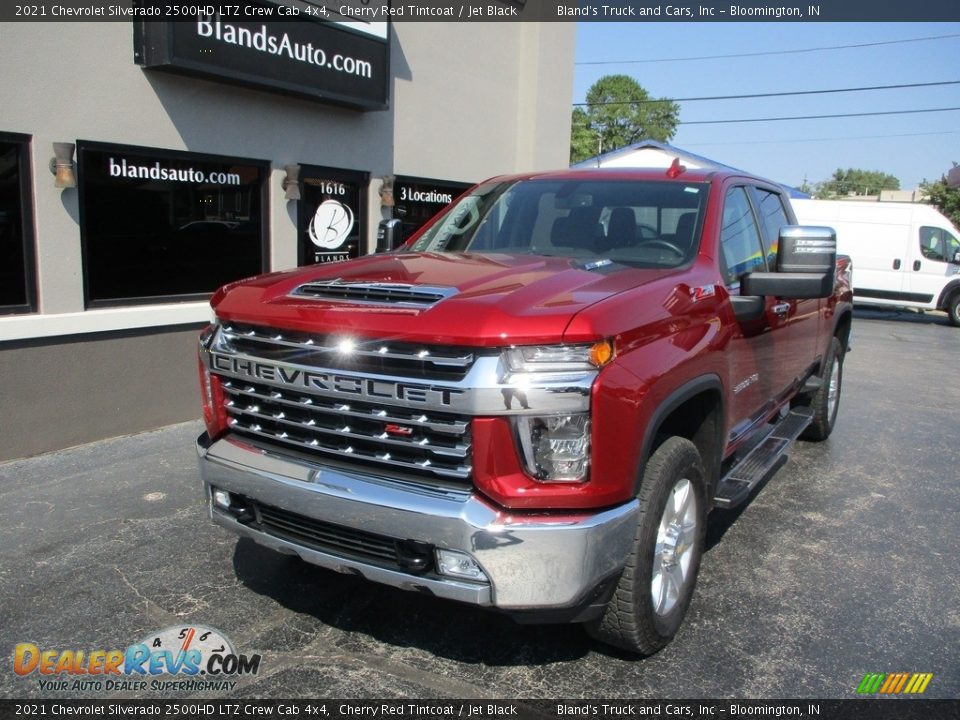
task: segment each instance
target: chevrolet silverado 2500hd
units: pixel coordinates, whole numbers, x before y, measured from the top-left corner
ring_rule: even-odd
[[[702,553],[708,510],[741,504],[797,437],[825,440],[835,424],[851,321],[850,269],[828,227],[799,227],[781,187],[750,175],[687,170],[676,164],[671,169],[571,171],[492,179],[469,190],[396,252],[262,276],[223,287],[211,300],[217,318],[200,338],[200,374],[207,431],[198,440],[199,461],[211,518],[229,530],[326,568],[443,598],[498,609],[523,622],[582,622],[595,638],[640,654],[656,652],[676,634],[691,599]]]

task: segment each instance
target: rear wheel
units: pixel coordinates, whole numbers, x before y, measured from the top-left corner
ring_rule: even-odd
[[[805,440],[820,441],[827,439],[833,430],[839,406],[842,384],[843,346],[841,342],[837,337],[833,337],[823,373],[821,386],[813,396],[810,406],[813,411],[813,420],[800,437]]]
[[[640,513],[633,549],[615,592],[602,618],[587,625],[587,630],[593,637],[606,643],[642,655],[652,654],[667,645],[679,629],[693,594],[702,553],[706,521],[706,498],[703,466],[697,448],[686,438],[671,437],[660,446],[648,461],[639,492]]]

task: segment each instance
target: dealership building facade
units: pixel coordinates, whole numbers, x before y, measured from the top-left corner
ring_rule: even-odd
[[[199,417],[194,339],[209,317],[208,296],[221,284],[255,274],[309,264],[337,262],[375,251],[380,221],[398,217],[408,234],[468,185],[497,174],[566,166],[568,156],[574,25],[565,23],[345,23],[217,17],[181,22],[8,23],[3,29],[0,84],[5,100],[0,125],[0,459],[18,457]],[[263,8],[297,7],[299,0],[257,3]]]

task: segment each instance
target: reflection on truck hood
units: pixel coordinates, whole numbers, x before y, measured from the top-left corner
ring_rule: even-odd
[[[586,270],[582,262],[571,258],[505,254],[399,253],[364,257],[351,262],[317,266],[263,276],[231,286],[225,294],[213,298],[218,316],[227,320],[320,333],[338,332],[370,337],[400,336],[422,342],[488,346],[558,341],[572,317],[581,310],[625,290],[662,276],[664,271],[635,269],[612,265]],[[387,301],[375,303],[290,295],[306,283],[335,281],[346,283],[376,283],[451,288],[457,291],[427,307],[414,307]]]

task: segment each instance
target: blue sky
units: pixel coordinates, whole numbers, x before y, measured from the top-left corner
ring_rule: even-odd
[[[960,34],[960,23],[715,23],[651,22],[578,23],[573,102],[582,102],[590,85],[605,74],[628,74],[655,96],[675,98],[828,89],[960,80],[960,37],[859,48],[720,59],[593,65],[578,64],[596,61],[649,60],[804,49]],[[799,185],[805,178],[812,183],[828,178],[839,166],[878,170],[896,175],[904,189],[914,189],[923,179],[936,180],[956,161],[960,164],[960,111],[815,120],[679,126],[671,144],[788,184]],[[960,107],[960,84],[934,87],[804,96],[713,101],[681,102],[680,121],[732,119]]]

